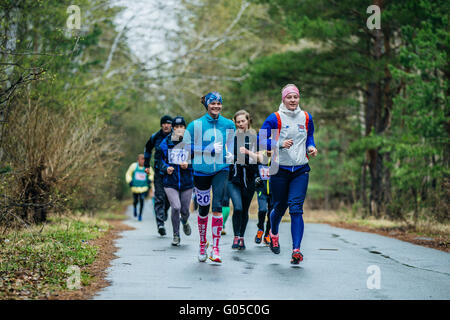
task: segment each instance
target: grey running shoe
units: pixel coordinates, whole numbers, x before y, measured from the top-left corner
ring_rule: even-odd
[[[173,246],[179,246],[180,244],[180,236],[178,235],[174,235],[172,243]]]
[[[187,221],[184,225],[183,223],[183,230],[184,234],[188,236],[191,235],[191,228],[188,222]]]

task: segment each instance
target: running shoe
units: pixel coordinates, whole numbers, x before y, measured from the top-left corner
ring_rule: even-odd
[[[279,235],[273,235],[270,231],[270,248],[273,253],[278,254],[280,253],[279,239]]]
[[[292,258],[290,262],[292,264],[299,264],[299,262],[303,261],[303,256],[299,249],[294,249],[292,254]]]
[[[173,246],[179,246],[180,244],[180,236],[178,235],[174,235],[172,243]]]
[[[270,244],[270,236],[268,235],[264,237],[264,241],[265,245],[269,246]]]
[[[166,231],[164,227],[165,226],[159,226],[158,229],[158,233],[162,236],[166,235]]]
[[[188,236],[191,235],[191,228],[188,222],[187,221],[184,225],[183,223],[183,230],[184,234]]]
[[[138,221],[142,221],[142,216],[140,215],[139,214]]]
[[[207,249],[209,245],[209,243],[207,242],[205,243],[200,243],[200,249],[198,257],[199,262],[205,262],[207,259]]]
[[[239,249],[239,237],[237,236],[235,236],[233,241],[232,248],[233,249]]]
[[[214,262],[216,262],[221,263],[222,261],[219,253],[219,249],[217,247],[213,247],[210,253],[209,259]]]
[[[239,248],[237,249],[241,250],[245,250],[246,249],[244,241],[244,238],[242,237],[240,238],[239,239]]]
[[[262,240],[263,234],[263,230],[259,229],[257,232],[257,235],[255,237],[255,243],[260,244]]]

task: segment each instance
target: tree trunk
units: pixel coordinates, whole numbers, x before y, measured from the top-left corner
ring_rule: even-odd
[[[383,210],[387,215],[393,219],[395,219],[399,218],[398,216],[394,216],[393,212],[390,206],[388,205],[392,203],[391,182],[391,178],[390,171],[386,164],[387,163],[391,162],[390,152],[388,152],[384,154],[384,159],[383,176],[382,174],[383,180],[382,182],[383,186],[382,194],[383,204]]]
[[[380,216],[381,203],[382,199],[381,195],[382,183],[381,175],[382,169],[382,162],[383,160],[378,148],[374,148],[367,150],[370,179],[370,197],[369,212],[376,217]],[[372,83],[374,82],[368,84],[366,96],[366,108],[365,112],[366,128],[366,136],[370,135],[373,130],[376,135],[376,128],[380,121],[381,107],[381,91],[379,83]]]
[[[369,210],[368,209],[368,201],[366,192],[367,182],[367,157],[366,155],[366,159],[363,164],[361,176],[360,193],[360,198],[362,202],[363,210],[363,218],[365,218],[366,217]]]
[[[1,35],[3,39],[2,44],[6,52],[15,52],[16,50],[20,17],[20,11],[18,7],[15,7],[8,11],[3,12],[7,22],[4,26],[4,31]],[[8,120],[10,105],[10,101],[8,98],[0,107],[0,146],[3,139],[5,124]],[[0,87],[0,92],[6,92],[14,82],[12,78],[15,68],[14,64],[2,69],[6,76],[6,80]],[[0,63],[14,63],[14,56],[7,54],[0,54]]]
[[[383,65],[384,77],[380,79],[372,81],[367,84],[365,112],[365,133],[367,137],[373,133],[379,136],[385,134],[390,125],[393,93],[391,86],[391,80],[392,78],[387,65],[388,61]],[[367,159],[371,181],[370,184],[370,203],[368,208],[371,214],[378,218],[380,217],[382,212],[389,213],[387,205],[391,200],[391,192],[390,173],[388,168],[384,165],[384,161],[389,159],[389,155],[380,152],[380,147],[373,147],[367,151]],[[381,28],[383,29],[373,30],[373,39],[369,40],[369,56],[374,60],[379,61],[383,58],[387,58],[391,55],[390,40],[390,30]],[[383,10],[383,1],[373,1],[377,5]]]

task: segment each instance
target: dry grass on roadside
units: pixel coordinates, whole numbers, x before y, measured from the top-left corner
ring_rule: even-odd
[[[310,223],[333,223],[342,222],[359,225],[361,226],[385,230],[392,230],[396,229],[413,231],[419,234],[431,236],[441,235],[440,236],[450,235],[450,224],[446,223],[439,223],[435,221],[427,220],[420,220],[414,225],[412,219],[399,221],[394,221],[382,218],[378,219],[372,217],[362,218],[349,212],[341,210],[309,210],[304,213],[305,222]]]
[[[402,221],[394,221],[382,218],[380,220],[373,217],[362,218],[360,214],[355,213],[350,210],[309,210],[306,203],[304,217],[305,223],[323,223],[338,227],[359,231],[376,233],[416,244],[433,248],[448,252],[450,252],[450,223],[439,223],[435,221],[421,219],[414,224],[412,217]],[[258,206],[255,196],[250,207],[250,219],[257,219]],[[282,220],[284,222],[290,222],[290,217],[287,211]]]

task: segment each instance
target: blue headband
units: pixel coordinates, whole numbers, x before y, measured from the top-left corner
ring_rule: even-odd
[[[213,91],[215,92],[211,92],[206,95],[205,98],[204,106],[207,108],[208,108],[208,105],[213,102],[216,101],[220,102],[222,105],[223,101],[222,96],[221,97],[220,93]]]

